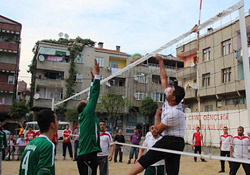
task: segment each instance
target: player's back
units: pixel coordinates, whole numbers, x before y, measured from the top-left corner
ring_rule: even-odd
[[[54,161],[54,153],[55,147],[53,143],[49,140],[49,138],[43,135],[40,135],[40,136],[33,140],[26,146],[22,156],[22,158],[19,171],[19,175],[24,175],[45,174],[49,174],[53,175],[55,174]]]

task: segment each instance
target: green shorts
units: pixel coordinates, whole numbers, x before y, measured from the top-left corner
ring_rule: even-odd
[[[146,169],[144,173],[144,175],[165,175],[165,166],[163,165],[159,166],[150,166],[147,168]]]

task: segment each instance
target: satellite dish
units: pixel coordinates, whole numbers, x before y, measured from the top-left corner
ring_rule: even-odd
[[[40,98],[40,95],[37,93],[36,93],[33,98],[37,100],[38,99]]]
[[[39,55],[39,58],[38,58],[41,62],[45,61],[45,57],[43,55]]]
[[[62,38],[64,34],[62,33],[64,32],[61,32],[58,34],[60,38]]]
[[[70,36],[66,33],[65,32],[64,36],[67,40],[69,37]]]

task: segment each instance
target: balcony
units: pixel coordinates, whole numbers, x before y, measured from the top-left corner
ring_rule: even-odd
[[[19,45],[15,43],[1,42],[0,43],[0,53],[1,51],[4,52],[10,52],[17,53],[19,49]]]
[[[0,64],[0,70],[10,71],[14,73],[16,69],[16,65],[15,64],[1,63]]]
[[[195,89],[187,89],[185,92],[185,99],[196,98],[197,98],[197,90]]]
[[[49,79],[38,79],[40,78],[36,79],[36,82],[38,86],[54,87],[63,87],[63,82],[64,82],[63,80]]]
[[[48,70],[61,71],[63,72],[68,71],[69,67],[69,63],[63,62],[59,62],[47,61],[47,60],[43,62],[42,62],[38,60],[37,63],[37,69]]]
[[[0,82],[0,92],[8,92],[13,93],[14,89],[14,85],[12,84],[4,83]]]
[[[3,112],[8,112],[8,110],[10,106],[11,105],[6,105],[0,104],[0,111]]]
[[[0,23],[0,30],[3,31],[13,31],[17,34],[20,34],[21,29],[21,25],[16,25],[4,23]]]
[[[187,78],[189,79],[191,78],[195,78],[196,80],[196,72],[197,72],[196,70],[196,66],[192,66],[194,67],[187,67],[180,69],[177,70],[176,78],[179,80]]]
[[[36,100],[34,99],[33,103],[33,107],[46,108],[51,108],[52,106],[52,99],[46,99],[40,98]]]

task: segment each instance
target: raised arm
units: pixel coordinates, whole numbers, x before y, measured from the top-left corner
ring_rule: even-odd
[[[167,125],[166,125],[162,123],[160,118],[162,111],[162,109],[160,108],[158,108],[155,115],[155,124],[154,124],[156,132],[158,133],[162,133],[163,131],[167,129]]]
[[[167,79],[167,76],[164,64],[162,57],[163,56],[157,55],[155,57],[159,64],[160,70],[160,74],[161,82],[163,89],[164,90],[169,87],[170,87],[169,83]]]

